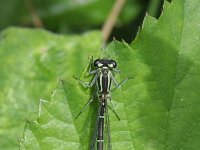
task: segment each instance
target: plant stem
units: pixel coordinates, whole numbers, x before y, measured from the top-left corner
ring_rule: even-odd
[[[32,1],[33,0],[24,0],[24,2],[31,16],[33,24],[36,28],[42,28],[43,26],[43,24],[40,18],[37,14],[36,11],[33,6]]]
[[[107,40],[108,39],[113,28],[119,15],[122,8],[125,2],[125,0],[116,0],[110,13],[107,18],[107,19],[104,24],[102,28],[102,48],[104,48],[106,44]]]

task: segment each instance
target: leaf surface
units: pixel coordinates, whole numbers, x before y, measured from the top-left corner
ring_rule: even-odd
[[[65,78],[69,80],[73,80],[73,74],[79,74],[81,69],[85,67],[83,62],[87,61],[89,54],[93,55],[95,53],[95,49],[98,50],[100,46],[100,36],[99,32],[92,32],[78,36],[63,36],[57,35],[41,30],[35,30],[16,28],[10,28],[1,32],[0,41],[0,65],[1,71],[0,76],[1,80],[0,85],[0,123],[0,149],[12,149],[18,147],[17,139],[22,137],[23,129],[25,120],[35,120],[35,116],[37,113],[39,99],[50,99],[51,92],[54,90],[59,80]]]
[[[52,73],[50,68],[58,68],[55,70],[60,71],[59,77],[62,75],[64,79],[53,93],[49,101],[40,100],[39,111],[37,121],[27,121],[24,133],[24,138],[20,140],[20,149],[88,149],[91,139],[95,122],[97,109],[97,100],[93,102],[81,115],[78,119],[74,119],[84,105],[90,98],[93,92],[91,89],[85,90],[73,80],[72,75],[88,81],[92,78],[83,78],[87,68],[87,63],[86,55],[97,57],[110,57],[117,61],[121,73],[115,75],[117,82],[122,81],[126,76],[135,78],[129,80],[119,89],[115,90],[112,94],[112,100],[116,111],[120,117],[120,122],[113,113],[109,109],[112,147],[115,150],[128,150],[133,149],[137,150],[150,149],[162,150],[193,149],[198,149],[200,136],[199,102],[199,88],[200,82],[198,77],[200,73],[199,52],[200,46],[199,42],[200,31],[198,18],[200,13],[199,0],[190,1],[174,0],[171,4],[165,2],[163,13],[158,21],[146,15],[142,28],[139,31],[137,38],[130,46],[123,42],[114,41],[108,46],[106,51],[99,52],[94,50],[100,42],[95,43],[96,32],[93,36],[89,34],[86,39],[87,42],[83,42],[80,37],[62,37],[55,41],[54,36],[47,42],[52,41],[56,43],[52,49],[70,49],[66,55],[55,55],[59,52],[52,53],[52,58],[48,60],[38,73],[42,79],[48,79],[50,74],[55,77],[56,71]],[[61,69],[54,66],[54,63],[50,63],[52,60],[59,61],[61,56],[68,56],[61,64],[65,64],[66,72]],[[51,86],[45,82],[42,88],[36,88],[39,92],[43,88],[48,91],[47,85],[51,90],[56,83]],[[77,41],[78,38],[81,42],[74,48],[71,40]],[[23,42],[35,46],[35,42],[31,41]],[[41,39],[47,39],[45,33]],[[40,38],[37,42],[43,45]],[[88,50],[88,43],[92,43]],[[33,32],[37,38],[38,33]],[[47,71],[45,73],[39,72],[43,70]],[[29,102],[27,106],[31,106]],[[53,80],[53,77],[48,80]],[[21,84],[14,84],[16,86]],[[65,44],[66,41],[70,42]]]

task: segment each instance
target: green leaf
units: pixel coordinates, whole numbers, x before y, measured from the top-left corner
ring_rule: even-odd
[[[130,46],[137,51],[138,56],[141,60],[140,68],[145,73],[137,75],[143,78],[144,81],[133,87],[132,91],[136,90],[133,96],[134,98],[132,105],[135,105],[133,116],[131,116],[129,122],[132,122],[132,132],[136,149],[141,149],[145,148],[154,149],[167,149],[171,150],[180,149],[199,149],[200,143],[199,145],[200,134],[199,130],[200,126],[200,121],[199,117],[200,113],[199,108],[200,103],[199,98],[200,94],[199,89],[200,82],[198,78],[200,71],[199,55],[200,47],[199,39],[200,35],[199,21],[200,13],[199,0],[194,1],[184,0],[186,1],[174,0],[171,4],[165,3],[164,11],[161,18],[157,20],[147,16],[143,26],[137,38]],[[138,91],[139,88],[142,91]],[[125,98],[127,101],[128,97]]]
[[[125,76],[134,76],[134,79],[130,79],[119,89],[112,93],[112,98],[116,111],[122,120],[118,121],[115,115],[109,110],[110,119],[112,147],[114,150],[147,149],[166,150],[189,149],[198,149],[200,146],[199,142],[200,138],[199,99],[200,94],[199,89],[200,82],[198,77],[200,73],[199,52],[200,45],[199,40],[200,33],[199,22],[200,13],[199,0],[191,1],[174,0],[171,4],[165,3],[164,11],[159,20],[146,16],[142,29],[140,29],[136,39],[130,46],[123,42],[122,43],[115,41],[108,46],[106,52],[98,54],[94,49],[99,43],[95,45],[94,41],[96,34],[88,39],[88,43],[85,42],[80,49],[78,46],[71,51],[69,56],[65,63],[70,63],[67,68],[68,73],[64,74],[65,80],[60,83],[58,87],[53,93],[50,101],[41,100],[39,107],[39,115],[37,121],[27,121],[24,133],[24,138],[20,140],[20,145],[21,149],[88,149],[92,134],[97,110],[97,101],[94,101],[81,115],[78,119],[74,119],[84,105],[89,99],[92,91],[81,88],[74,79],[69,77],[75,74],[78,77],[83,77],[86,70],[82,71],[87,62],[84,55],[90,54],[96,58],[98,55],[102,56],[109,56],[117,61],[120,70],[120,74],[115,76],[117,81],[121,81]],[[65,37],[63,42],[59,39],[54,43],[59,43],[54,48],[64,45]],[[46,64],[49,72],[54,65],[47,65],[53,60],[49,59]],[[87,49],[89,43],[92,43],[91,49]],[[43,89],[50,84],[45,83]],[[37,41],[42,45],[41,39]],[[30,41],[32,47],[35,44]],[[67,41],[71,39],[73,37],[69,37]],[[42,77],[45,79],[48,75]],[[89,82],[90,78],[85,80]],[[46,39],[44,35],[42,39]],[[81,48],[85,48],[83,52]],[[54,53],[53,56],[58,53]]]
[[[65,36],[57,35],[41,30],[35,30],[15,28],[10,28],[1,32],[0,41],[0,66],[1,70],[0,77],[0,116],[0,149],[13,149],[18,147],[17,139],[22,137],[24,122],[27,119],[34,121],[38,106],[39,98],[50,99],[51,91],[55,90],[58,80],[64,78],[73,80],[73,75],[77,73],[78,75],[84,66],[84,62],[87,61],[87,57],[96,53],[95,51],[99,49],[101,40],[100,39],[100,32],[92,32],[79,36],[72,35],[70,36]]]

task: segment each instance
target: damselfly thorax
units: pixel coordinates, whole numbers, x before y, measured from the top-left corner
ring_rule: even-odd
[[[97,82],[98,92],[100,94],[108,94],[110,92],[111,84],[111,79],[112,81],[111,76],[111,71],[107,68],[109,67],[104,67],[100,69],[99,68],[99,73],[97,78]]]

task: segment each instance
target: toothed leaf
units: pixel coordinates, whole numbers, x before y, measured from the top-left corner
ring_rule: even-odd
[[[146,16],[143,26],[140,30],[136,39],[129,47],[125,42],[120,43],[116,41],[112,42],[107,48],[106,52],[99,55],[103,57],[110,57],[116,60],[121,73],[115,76],[118,82],[127,76],[135,78],[129,80],[119,89],[112,93],[112,98],[115,108],[121,119],[119,122],[115,115],[109,110],[110,119],[112,147],[114,150],[121,149],[134,149],[138,150],[147,149],[169,150],[186,149],[199,149],[199,144],[200,134],[199,130],[200,126],[199,111],[199,88],[200,82],[197,76],[200,74],[199,65],[199,49],[200,45],[198,41],[200,35],[199,20],[194,18],[199,17],[200,11],[199,6],[199,1],[187,1],[175,0],[170,5],[167,1],[164,6],[164,11],[159,20]],[[67,80],[63,87],[65,91],[66,100],[71,112],[72,119],[79,138],[79,149],[88,149],[90,143],[93,130],[93,126],[95,122],[95,116],[97,109],[97,101],[91,104],[77,120],[74,119],[76,115],[90,98],[92,93],[86,92],[74,83],[70,84]]]
[[[38,79],[47,79],[52,80],[62,75],[65,79],[61,81],[58,87],[53,93],[49,101],[41,100],[39,106],[39,112],[37,120],[33,121],[27,121],[24,133],[24,138],[20,140],[20,145],[21,149],[89,149],[96,117],[98,103],[96,99],[76,120],[75,117],[91,97],[93,91],[84,89],[71,77],[74,75],[88,81],[92,78],[83,78],[87,67],[84,67],[87,63],[86,55],[97,57],[109,57],[117,61],[120,73],[114,76],[118,82],[123,80],[127,76],[131,78],[119,89],[115,90],[112,94],[112,99],[115,109],[121,120],[119,121],[111,110],[109,110],[111,139],[112,149],[117,150],[128,150],[133,149],[137,150],[150,149],[163,150],[192,149],[198,149],[200,146],[199,141],[200,137],[199,100],[199,88],[200,82],[198,78],[200,72],[199,67],[199,50],[200,46],[199,41],[200,31],[198,18],[200,13],[199,0],[194,1],[184,0],[175,0],[170,4],[165,1],[164,11],[159,20],[146,16],[142,27],[139,31],[137,38],[130,46],[124,42],[113,41],[107,48],[106,52],[98,52],[96,47],[99,43],[94,43],[96,32],[92,37],[89,33],[88,39],[83,42],[81,37],[58,37],[51,34],[51,41],[44,33],[42,39],[46,41],[51,49],[60,49],[61,55],[53,53],[51,58],[46,61],[38,72]],[[26,39],[19,39],[24,36],[24,31],[22,35],[17,37],[18,40],[27,40],[25,47],[30,44],[36,50],[34,54],[37,64],[40,64],[46,50],[42,48],[43,43],[41,39],[36,42]],[[54,66],[53,60],[63,60],[66,70]],[[37,91],[52,89],[53,84],[44,82]],[[59,59],[65,48],[69,49],[66,54],[67,58]],[[82,41],[75,47],[72,43],[78,40]],[[52,72],[52,67],[60,73]],[[37,37],[39,30],[36,34],[35,30],[33,34]],[[14,44],[17,49],[19,41]],[[27,94],[21,93],[22,97]],[[27,101],[26,105],[31,107]],[[7,37],[4,32],[4,39]],[[59,38],[54,42],[55,37]],[[35,46],[38,42],[39,46]],[[19,48],[23,49],[23,45]],[[44,95],[47,95],[45,90]]]

